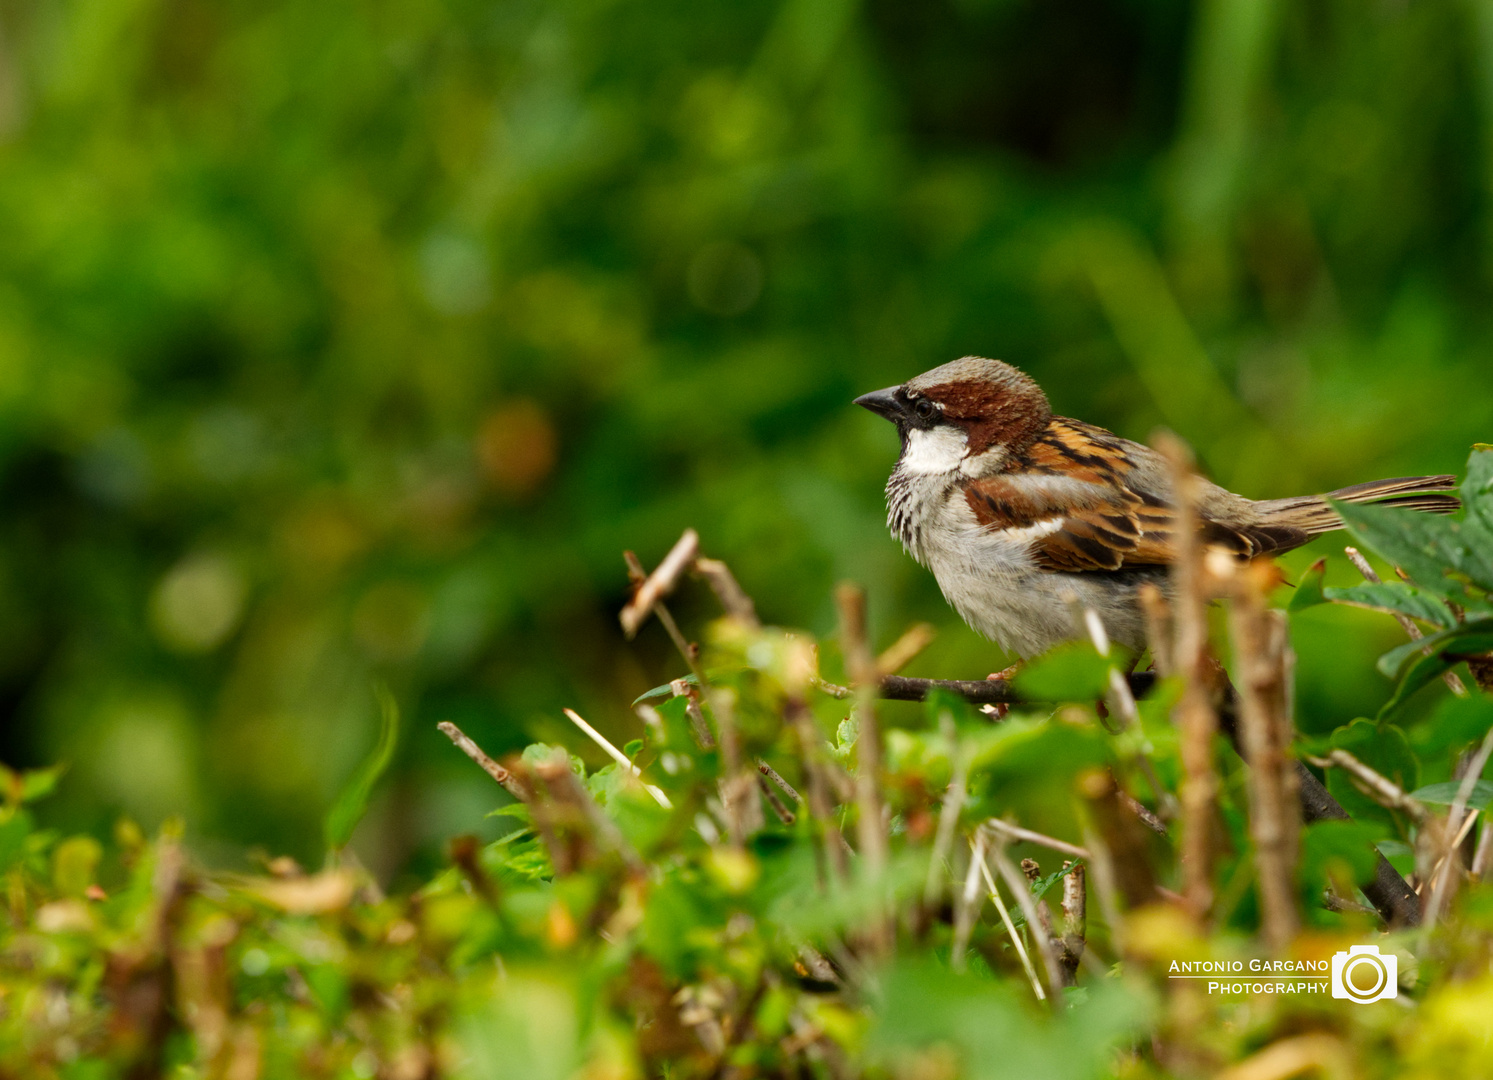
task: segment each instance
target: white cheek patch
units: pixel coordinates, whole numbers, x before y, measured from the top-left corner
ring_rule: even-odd
[[[925,475],[945,474],[959,469],[967,448],[967,437],[963,429],[950,425],[939,425],[931,429],[913,429],[909,431],[907,445],[900,462],[900,469],[906,473]]]

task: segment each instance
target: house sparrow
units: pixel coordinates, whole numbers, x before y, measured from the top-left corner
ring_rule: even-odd
[[[1168,466],[1156,451],[1084,422],[1053,415],[1045,394],[1029,376],[1000,361],[969,356],[931,370],[903,384],[861,396],[854,402],[898,425],[901,455],[886,487],[889,528],[915,560],[932,571],[946,598],[970,626],[1023,658],[1084,633],[1072,618],[1073,600],[1099,614],[1110,636],[1138,653],[1145,644],[1145,620],[1137,590],[1148,581],[1166,588],[1175,530]],[[1289,551],[1343,524],[1321,495],[1254,501],[1202,480],[1197,506],[1203,540],[1247,559]],[[1452,475],[1381,480],[1340,489],[1328,496],[1346,502],[1373,502],[1446,514],[1457,508]]]

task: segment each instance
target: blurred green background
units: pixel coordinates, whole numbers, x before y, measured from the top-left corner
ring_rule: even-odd
[[[72,764],[52,817],[73,826],[184,813],[199,850],[226,858],[246,843],[318,859],[321,814],[375,737],[374,679],[388,682],[406,713],[400,760],[355,846],[388,874],[453,832],[480,827],[495,791],[433,728],[454,719],[496,755],[538,736],[583,748],[558,711],[567,704],[623,738],[635,734],[629,699],[680,670],[656,624],[627,645],[614,616],[626,596],[623,547],[653,564],[687,525],[732,566],[768,620],[832,631],[831,584],[847,576],[869,584],[878,645],[918,618],[942,630],[916,672],[977,677],[1007,661],[963,628],[884,530],[880,490],[896,452],[892,430],[848,400],[968,352],[1003,357],[1036,375],[1058,409],[1141,439],[1163,423],[1192,441],[1212,475],[1250,496],[1284,496],[1393,474],[1460,470],[1470,441],[1493,437],[1493,5],[1479,0],[957,0],[622,4],[608,1],[5,0],[0,18],[0,759]],[[1376,707],[1387,693],[1371,662],[1399,633],[1387,618],[1323,608],[1297,619],[1303,726],[1326,730]],[[677,605],[690,626],[713,610],[693,589]]]

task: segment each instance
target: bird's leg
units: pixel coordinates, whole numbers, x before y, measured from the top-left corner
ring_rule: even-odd
[[[986,681],[1000,682],[1009,684],[1025,664],[1022,660],[1017,662],[1000,671],[987,675]],[[1002,703],[984,705],[981,710],[994,720],[1003,720],[1009,712],[1010,708],[1009,704]]]

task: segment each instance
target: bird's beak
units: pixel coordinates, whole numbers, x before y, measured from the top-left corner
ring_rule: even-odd
[[[855,399],[853,403],[889,420],[895,422],[900,418],[902,410],[894,395],[900,387],[894,386],[865,394]]]

